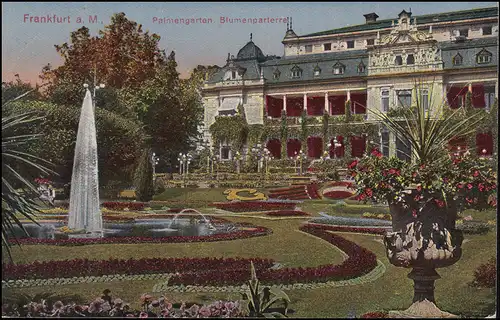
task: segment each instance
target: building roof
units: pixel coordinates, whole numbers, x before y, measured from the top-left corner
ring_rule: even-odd
[[[417,25],[442,22],[484,18],[493,17],[498,17],[498,7],[490,7],[488,8],[483,8],[450,12],[430,14],[426,15],[416,16],[417,20]],[[299,36],[300,38],[317,36],[330,35],[354,32],[382,29],[391,27],[393,21],[398,19],[394,18],[392,19],[386,19],[374,22],[340,28],[319,32]]]
[[[240,49],[235,60],[237,61],[240,60],[246,60],[255,59],[260,61],[261,60],[265,60],[265,57],[261,49],[258,46],[257,47],[251,39],[244,47]]]
[[[498,66],[498,45],[497,47],[498,39],[495,37],[488,37],[490,38],[478,39],[472,39],[461,42],[444,42],[439,44],[442,50],[442,57],[445,70],[454,69],[489,67]],[[479,64],[476,58],[478,53],[484,50],[492,55],[491,62]],[[453,59],[458,53],[462,58],[462,63],[459,65],[453,65]]]

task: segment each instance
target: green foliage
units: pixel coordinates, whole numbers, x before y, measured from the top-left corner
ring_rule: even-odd
[[[232,145],[231,146],[233,152],[240,151],[247,140],[249,128],[245,119],[242,115],[236,115],[231,117],[217,117],[214,123],[210,126],[209,130],[216,145],[226,141]]]
[[[139,161],[134,177],[134,184],[136,188],[136,197],[138,201],[145,202],[152,200],[155,192],[154,188],[153,177],[153,169],[152,164],[150,160],[151,156],[151,151],[147,149],[142,152],[142,154],[139,159]]]
[[[350,99],[349,101],[348,99],[345,104],[345,121],[348,122],[352,121],[351,103]]]
[[[285,292],[275,287],[268,287],[260,288],[258,280],[253,262],[251,262],[251,278],[249,281],[249,287],[246,292],[242,294],[244,300],[248,301],[249,316],[252,317],[281,318],[287,318],[287,311],[290,300]],[[284,313],[274,312],[270,312],[268,311],[271,307],[280,302],[284,303]]]
[[[33,218],[35,214],[39,213],[38,206],[33,199],[39,196],[39,192],[33,184],[34,179],[40,175],[48,176],[56,173],[48,168],[51,164],[45,160],[32,154],[26,149],[26,145],[41,137],[40,135],[26,132],[25,128],[42,119],[34,112],[15,113],[10,110],[9,115],[2,117],[2,246],[6,248],[9,257],[11,260],[9,237],[14,234],[13,230],[15,225],[19,226],[27,235],[27,232],[19,219],[18,214],[27,219],[38,224]],[[3,111],[10,109],[11,105],[7,103],[2,106]]]
[[[287,148],[288,132],[288,128],[286,112],[285,110],[282,110],[281,119],[281,130],[280,134],[281,148],[281,158],[284,159],[287,157]]]

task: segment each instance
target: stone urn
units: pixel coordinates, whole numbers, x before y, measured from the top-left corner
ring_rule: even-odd
[[[463,239],[463,235],[461,231],[455,229],[455,223],[457,216],[457,203],[451,199],[447,201],[447,206],[440,202],[441,206],[433,200],[420,202],[414,201],[415,192],[411,190],[405,195],[408,207],[398,204],[389,204],[392,220],[392,232],[387,232],[384,237],[387,257],[392,264],[398,267],[411,268],[412,270],[407,276],[414,281],[414,290],[413,305],[408,310],[400,312],[396,311],[390,313],[390,317],[428,317],[432,316],[439,317],[453,317],[453,315],[441,311],[435,306],[434,283],[440,277],[436,269],[450,266],[460,259],[462,252],[461,247]],[[425,314],[413,314],[418,310],[426,309]]]

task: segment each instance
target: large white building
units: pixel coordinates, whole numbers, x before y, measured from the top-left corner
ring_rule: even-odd
[[[294,156],[307,143],[307,155],[311,158],[321,158],[328,142],[337,140],[337,149],[334,145],[328,150],[331,156],[359,157],[365,150],[367,137],[356,133],[351,135],[335,131],[335,117],[345,116],[345,103],[349,100],[355,120],[352,127],[372,120],[366,108],[373,108],[386,112],[397,106],[406,106],[414,102],[417,93],[426,104],[435,105],[445,98],[452,109],[463,106],[466,92],[472,92],[473,107],[489,109],[498,95],[498,8],[485,8],[471,10],[416,16],[404,10],[393,19],[377,20],[378,16],[374,13],[365,14],[366,24],[357,25],[299,36],[293,31],[291,19],[283,41],[284,53],[282,57],[265,55],[252,39],[240,49],[236,56],[228,55],[227,62],[221,70],[206,81],[202,93],[205,113],[203,133],[206,140],[213,142],[209,129],[218,117],[230,116],[237,113],[238,105],[242,105],[248,125],[257,124],[279,127],[284,109],[290,129],[285,142],[277,129],[266,137],[264,142],[275,158],[282,158],[285,149],[288,157]],[[404,149],[404,145],[388,133],[383,131],[378,134],[384,155],[400,155],[396,150]],[[493,139],[490,132],[479,132],[475,140],[480,149],[486,148],[488,153],[493,153]],[[308,125],[312,128],[306,142],[298,137],[298,130],[303,109],[311,120]],[[230,159],[234,153],[229,142],[221,141],[217,145],[221,159]],[[320,129],[324,113],[328,113],[331,126],[326,136]],[[416,93],[413,88],[415,81],[424,81],[428,86]],[[242,152],[253,146],[246,145]],[[431,95],[437,101],[429,101]]]

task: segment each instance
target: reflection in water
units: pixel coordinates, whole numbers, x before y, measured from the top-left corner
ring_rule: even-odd
[[[230,223],[218,223],[217,228],[213,228],[212,223],[207,223],[203,220],[184,218],[178,218],[172,221],[174,219],[139,219],[134,222],[114,223],[104,223],[104,237],[157,237],[180,236],[201,236],[233,232],[238,228]],[[30,237],[44,239],[53,239],[57,233],[62,233],[58,230],[67,224],[61,222],[40,222],[40,227],[32,223],[24,224],[25,228],[28,233],[28,237],[19,227],[15,227],[14,234],[19,238],[23,238]]]

